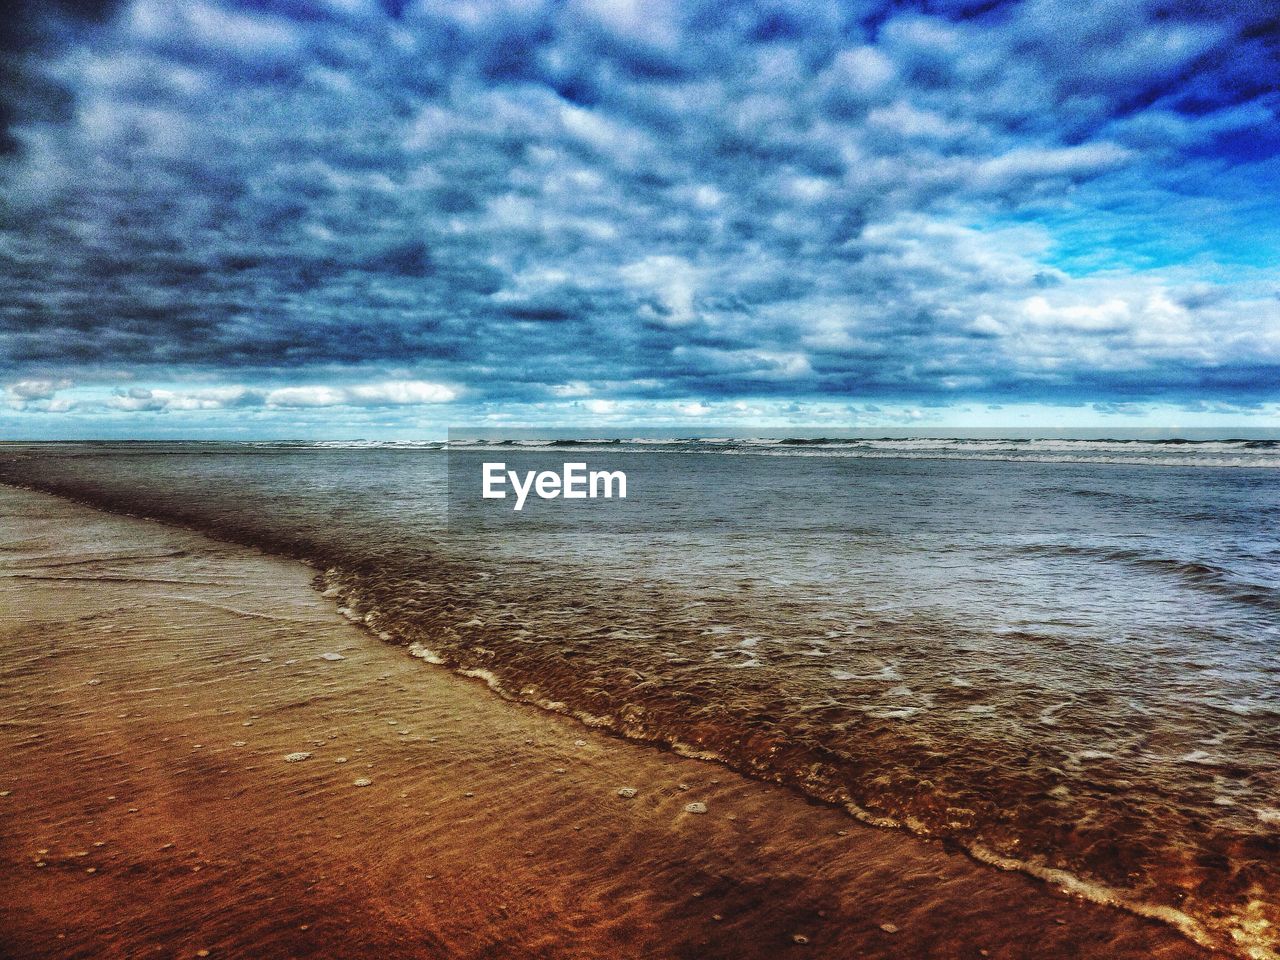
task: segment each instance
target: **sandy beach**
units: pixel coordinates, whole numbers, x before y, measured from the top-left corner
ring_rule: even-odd
[[[314,571],[298,564],[162,525],[102,513],[52,496],[4,487],[0,491],[0,950],[4,957],[750,958],[787,956],[845,958],[1182,958],[1208,955],[1162,924],[1066,896],[1038,880],[989,868],[939,844],[859,824],[843,813],[723,768],[610,737],[553,714],[501,700],[482,684],[419,661],[349,622],[310,585]]]

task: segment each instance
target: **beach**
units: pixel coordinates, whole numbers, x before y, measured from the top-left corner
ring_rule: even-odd
[[[1064,895],[1045,883],[985,866],[943,845],[860,824],[843,812],[709,763],[628,742],[543,710],[502,700],[480,682],[425,664],[347,620],[312,586],[313,569],[174,527],[108,514],[41,493],[0,487],[0,671],[0,821],[0,951],[7,957],[777,957],[1194,957],[1208,954],[1161,923]]]

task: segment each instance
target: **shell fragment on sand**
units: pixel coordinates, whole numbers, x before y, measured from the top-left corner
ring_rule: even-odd
[[[629,799],[634,798],[639,791],[633,787],[625,786],[620,788],[616,791],[617,795],[625,799]]]
[[[312,755],[310,752],[295,752],[286,755],[284,759],[288,762],[293,763],[304,761],[310,759]]]

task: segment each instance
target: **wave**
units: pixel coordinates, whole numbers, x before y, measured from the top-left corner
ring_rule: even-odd
[[[351,449],[355,450],[380,449],[441,450],[447,445],[442,441],[376,440],[357,439],[340,441],[251,441],[245,445],[257,448],[280,448]]]
[[[1161,440],[1016,438],[1010,439],[928,438],[884,438],[868,439],[820,437],[695,437],[683,438],[623,437],[616,438],[452,439],[439,446],[474,450],[523,448],[596,450],[614,453],[692,453],[764,456],[922,459],[1169,466],[1176,467],[1280,468],[1280,441],[1244,439],[1206,440],[1171,439]]]
[[[384,641],[404,646],[411,656],[483,683],[492,693],[508,701],[536,706],[632,741],[666,748],[679,755],[723,765],[757,780],[783,785],[819,802],[837,807],[859,822],[875,828],[898,830],[926,839],[945,839],[979,862],[1003,871],[1021,873],[1046,883],[1069,895],[1166,924],[1194,943],[1211,950],[1226,949],[1250,960],[1274,960],[1269,939],[1249,931],[1242,917],[1227,915],[1211,926],[1191,912],[1154,900],[1144,899],[1137,891],[1101,881],[1085,873],[1044,862],[1043,855],[1022,856],[994,849],[978,832],[939,830],[939,825],[917,816],[873,810],[874,797],[858,797],[842,779],[831,775],[832,755],[781,740],[772,741],[767,756],[706,746],[700,737],[692,741],[684,729],[664,725],[625,704],[621,710],[589,710],[544,694],[525,677],[510,683],[500,670],[474,666],[463,651],[443,645],[428,645],[396,625],[396,616],[380,608],[374,593],[361,590],[361,576],[333,566],[317,577],[317,588],[337,604],[340,614]],[[948,815],[959,812],[949,807]]]
[[[255,441],[242,444],[210,444],[206,446],[295,449],[397,450],[435,452],[451,450],[571,449],[583,452],[712,454],[756,456],[979,461],[1215,468],[1280,469],[1280,440],[1242,438],[1205,440],[1174,438],[1153,440],[1025,438],[1000,439],[950,438],[728,437],[631,437],[519,438],[496,435],[492,437],[452,438],[445,440]]]
[[[1036,544],[1012,548],[1016,552],[1026,556],[1049,557],[1079,557],[1106,563],[1118,563],[1156,573],[1240,604],[1280,613],[1280,587],[1244,579],[1225,567],[1201,560],[1186,560],[1135,549],[1104,548],[1063,544]]]

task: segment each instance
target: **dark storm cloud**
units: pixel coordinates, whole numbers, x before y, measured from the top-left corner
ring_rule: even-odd
[[[0,16],[0,157],[18,150],[19,143],[11,131],[14,126],[22,123],[68,119],[72,109],[73,92],[40,75],[32,61],[80,29],[107,22],[119,5],[119,0],[12,0]]]
[[[3,100],[11,152],[0,173],[0,357],[7,380],[39,383],[114,376],[269,381],[364,380],[380,369],[460,386],[489,401],[550,397],[564,383],[634,397],[749,395],[1113,399],[1272,395],[1280,372],[1280,324],[1275,281],[1226,241],[1203,240],[1203,209],[1217,209],[1225,227],[1279,247],[1275,200],[1240,199],[1277,176],[1278,27],[1259,3],[876,3],[474,2],[134,2],[58,5],[13,21],[0,40],[16,94]],[[1108,263],[1088,271],[1055,262],[1058,227]],[[1140,261],[1118,240],[1126,230],[1159,235],[1178,252]],[[124,392],[117,408],[147,410],[176,402]]]

